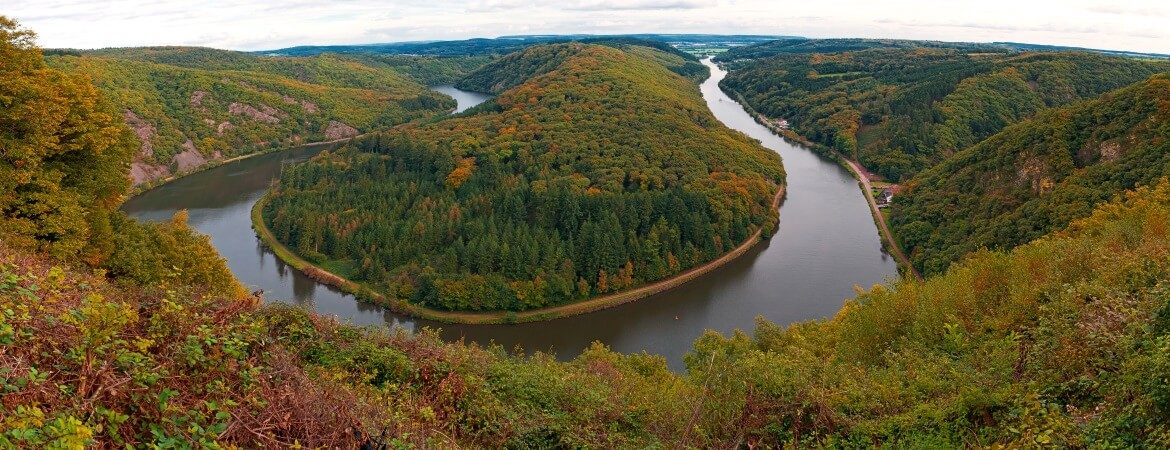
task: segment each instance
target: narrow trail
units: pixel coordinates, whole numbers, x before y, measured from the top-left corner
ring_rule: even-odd
[[[888,226],[885,216],[878,207],[872,193],[872,185],[866,171],[853,161],[841,155],[840,160],[844,162],[862,185],[862,190],[875,221],[883,238],[887,243],[887,250],[898,260],[900,264],[907,268],[914,277],[921,281],[922,277],[894,239],[893,235]]]

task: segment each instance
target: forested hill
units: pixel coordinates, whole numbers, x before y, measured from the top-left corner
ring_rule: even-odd
[[[811,53],[832,53],[881,48],[945,48],[975,52],[1019,52],[1030,51],[1053,52],[1082,52],[1136,58],[1161,59],[1170,59],[1170,55],[1163,54],[1062,46],[1045,45],[1011,42],[966,42],[860,38],[826,38],[780,37],[773,40],[749,43],[745,45],[732,46],[725,52],[715,57],[716,62],[723,63],[764,58],[784,54]]]
[[[909,189],[897,197],[890,217],[895,233],[916,265],[926,273],[941,271],[957,258],[982,247],[1011,248],[1063,227],[1074,219],[1086,216],[1098,205],[1125,191],[1170,175],[1170,75],[1159,75],[1093,100],[1045,112],[1001,132],[949,158],[907,183]]]
[[[1137,82],[1159,72],[1170,71],[1170,60],[1143,60],[1088,53],[1054,52],[1013,52],[991,47],[965,47],[952,44],[900,41],[851,40],[794,41],[773,57],[730,62],[732,69],[722,86],[743,96],[751,107],[774,119],[786,119],[797,133],[859,160],[865,167],[894,181],[908,177],[1040,110],[1095,96]]]
[[[89,77],[133,131],[137,144],[131,175],[135,184],[142,184],[177,173],[188,172],[222,159],[283,146],[342,138],[447,111],[454,106],[454,102],[387,67],[326,55],[309,58],[262,58],[246,53],[200,48],[169,47],[121,49],[50,56],[47,61],[52,67]]]
[[[563,64],[565,60],[577,52],[579,45],[539,45],[509,54],[482,67],[458,82],[455,87],[466,90],[489,93],[499,93],[516,86],[532,78],[554,70]],[[706,67],[699,63],[697,58],[659,42],[645,41],[629,38],[624,39],[613,38],[609,39],[596,39],[588,42],[612,47],[653,59],[674,72],[699,82],[709,75]]]
[[[675,46],[705,45],[734,46],[770,41],[782,36],[754,35],[663,34],[590,35],[585,33],[565,35],[516,35],[493,38],[475,38],[462,40],[401,42],[355,45],[301,46],[263,51],[257,53],[268,55],[297,56],[310,56],[326,53],[353,55],[403,55],[435,57],[477,57],[506,55],[534,45],[576,42],[587,43],[628,42],[637,41],[639,45],[654,48],[666,52],[676,52]]]
[[[317,53],[300,57],[285,57],[210,48],[162,46],[150,47],[113,48],[83,51],[49,51],[54,54],[83,55],[142,61],[196,69],[250,71],[266,72],[308,82],[347,87],[377,88],[382,82],[391,81],[387,88],[393,88],[404,84],[403,76],[427,86],[453,83],[495,58],[489,55],[463,56],[427,56],[396,54],[358,53],[337,54]],[[393,69],[378,71],[378,76],[393,79],[371,80],[368,74],[372,72],[371,68]],[[340,61],[347,64],[356,62],[368,67],[355,67],[336,63]],[[350,83],[364,78],[355,85]]]
[[[667,277],[712,259],[741,243],[759,227],[771,230],[776,214],[769,206],[784,176],[778,156],[718,122],[709,112],[694,83],[668,70],[659,61],[671,57],[641,46],[624,50],[598,45],[560,44],[529,49],[504,59],[522,66],[524,56],[538,59],[528,66],[541,67],[553,54],[560,64],[500,94],[495,100],[462,116],[357,141],[352,147],[286,171],[263,215],[278,239],[312,260],[398,297],[434,308],[454,310],[521,310],[561,304]]]
[[[877,49],[913,49],[917,48],[956,49],[1002,52],[1008,50],[988,44],[890,39],[841,38],[831,39],[811,39],[794,37],[747,45],[732,47],[713,59],[719,63],[726,63],[767,58],[787,54],[838,53]]]
[[[565,60],[574,55],[580,50],[577,46],[567,45],[539,45],[509,54],[488,64],[465,77],[456,84],[456,88],[472,91],[497,94],[517,86],[531,78],[551,72],[563,64]]]

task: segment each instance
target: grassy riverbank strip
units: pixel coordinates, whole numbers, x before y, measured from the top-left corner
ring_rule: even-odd
[[[289,265],[317,281],[332,286],[355,296],[360,300],[384,306],[398,313],[440,322],[470,324],[496,324],[544,321],[597,311],[645,298],[675,288],[709,273],[741,256],[762,240],[763,230],[758,229],[740,245],[716,259],[668,278],[619,292],[591,298],[583,301],[520,312],[464,312],[436,310],[398,299],[389,299],[367,285],[350,280],[330,272],[304,259],[278,241],[264,222],[262,213],[271,191],[264,194],[252,207],[251,214],[253,228],[264,244],[271,248],[275,255]],[[771,207],[777,210],[786,193],[785,186],[781,185],[774,196]]]

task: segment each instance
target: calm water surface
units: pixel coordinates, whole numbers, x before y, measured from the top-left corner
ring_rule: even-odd
[[[434,86],[431,89],[454,98],[457,102],[457,107],[454,113],[458,113],[464,111],[469,108],[490,99],[490,95],[481,93],[466,91],[458,89],[450,85]]]
[[[324,147],[307,147],[260,156],[194,174],[145,193],[128,201],[122,208],[132,215],[145,220],[164,220],[180,209],[188,209],[192,227],[208,235],[239,279],[248,286],[264,290],[268,302],[295,303],[358,325],[426,326],[440,328],[444,338],[554,352],[564,360],[573,357],[594,341],[600,341],[621,352],[647,352],[664,355],[672,367],[678,369],[693,340],[708,329],[726,333],[736,328],[750,329],[757,315],[782,324],[832,316],[858,285],[866,287],[891,280],[897,276],[896,262],[882,251],[880,240],[856,181],[843,169],[803,148],[786,143],[754,120],[719,89],[718,82],[727,74],[706,60],[713,76],[701,85],[702,93],[715,116],[728,126],[757,139],[782,156],[788,176],[788,195],[781,209],[778,234],[730,264],[681,288],[608,310],[546,322],[512,325],[444,325],[397,315],[382,308],[357,302],[353,297],[314,282],[281,262],[257,239],[250,226],[250,209],[283,165],[303,161]],[[435,89],[457,99],[461,111],[489,97],[444,86]]]

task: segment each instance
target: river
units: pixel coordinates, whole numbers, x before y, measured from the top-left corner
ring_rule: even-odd
[[[440,324],[398,315],[315,282],[280,262],[256,237],[250,227],[250,210],[283,165],[305,160],[323,147],[305,147],[254,157],[187,176],[137,196],[122,206],[130,215],[146,220],[166,220],[178,209],[188,209],[190,225],[210,237],[242,284],[264,290],[267,301],[294,303],[357,325],[390,325],[415,329],[420,326],[441,328],[443,339],[501,344],[505,347],[555,352],[562,360],[575,356],[595,340],[623,353],[646,352],[663,355],[673,369],[683,368],[682,358],[696,338],[708,329],[726,333],[738,328],[750,330],[757,315],[782,324],[833,316],[845,299],[854,296],[854,286],[867,287],[897,278],[896,262],[882,250],[881,241],[857,182],[844,168],[803,148],[789,144],[752,119],[741,106],[719,90],[718,83],[727,73],[705,60],[713,75],[700,86],[703,96],[715,116],[729,127],[741,131],[781,154],[787,172],[788,192],[780,211],[779,228],[775,236],[724,267],[679,288],[615,308],[552,321],[510,325],[462,325]],[[459,112],[488,98],[447,86],[436,89],[457,99]]]

